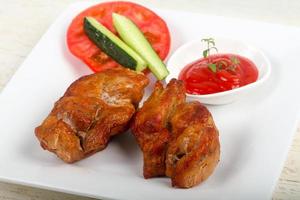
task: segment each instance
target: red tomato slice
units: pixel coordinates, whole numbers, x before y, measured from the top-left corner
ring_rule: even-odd
[[[113,60],[103,52],[91,41],[89,39],[84,32],[83,27],[83,21],[84,17],[89,16],[94,17],[111,31],[116,34],[116,31],[113,26],[112,19],[112,13],[114,12],[126,16],[135,22],[135,23],[141,30],[161,59],[165,59],[168,54],[170,47],[170,35],[166,24],[163,19],[162,19],[152,11],[140,5],[129,2],[106,2],[91,7],[85,10],[75,17],[69,27],[67,33],[67,44],[69,49],[72,53],[74,55],[86,63],[93,71],[98,72],[102,70],[119,66],[119,64]]]

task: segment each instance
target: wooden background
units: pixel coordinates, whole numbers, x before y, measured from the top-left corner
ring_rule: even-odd
[[[49,26],[62,11],[75,0],[0,0],[0,92],[5,85]],[[215,15],[220,15],[230,17],[259,20],[262,21],[287,25],[300,26],[300,0],[254,0],[250,1],[230,0],[225,1],[219,0],[191,0],[187,1],[181,0],[135,0],[139,3],[145,3],[163,8],[192,11]],[[273,200],[288,199],[295,200],[300,198],[300,130],[299,127],[291,144],[289,153],[277,185],[273,194]],[[91,199],[78,196],[17,185],[0,182],[0,200],[39,200],[43,199],[56,200],[68,200]]]

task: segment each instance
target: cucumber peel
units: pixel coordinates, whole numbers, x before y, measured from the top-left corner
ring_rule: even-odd
[[[84,30],[88,37],[104,52],[117,62],[123,66],[137,71],[142,71],[148,66],[145,60],[131,48],[120,39],[104,26],[100,23],[93,17],[84,17]]]
[[[169,72],[163,62],[154,50],[151,45],[137,26],[131,20],[124,16],[114,13],[112,15],[113,20],[113,24],[119,35],[124,42],[130,47],[134,50],[147,62],[148,66],[152,72],[156,77],[159,80],[161,80],[168,76]]]

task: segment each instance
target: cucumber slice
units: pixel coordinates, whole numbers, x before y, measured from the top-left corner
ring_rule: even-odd
[[[164,79],[169,73],[164,63],[153,49],[152,47],[143,34],[135,24],[129,19],[121,15],[114,13],[112,14],[113,18],[113,24],[115,28],[119,34],[122,40],[140,55],[148,64],[148,66],[155,76],[160,80]]]
[[[84,17],[84,30],[88,37],[104,52],[117,62],[123,66],[137,71],[142,71],[148,66],[144,59],[133,50],[104,26],[95,19],[91,17]]]

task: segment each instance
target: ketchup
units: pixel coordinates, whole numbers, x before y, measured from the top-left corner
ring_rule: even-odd
[[[192,94],[210,94],[235,89],[256,81],[258,77],[258,72],[257,68],[253,62],[247,58],[239,55],[231,54],[214,54],[204,58],[200,59],[191,63],[184,67],[179,76],[179,79],[183,81],[186,87],[187,93]]]

